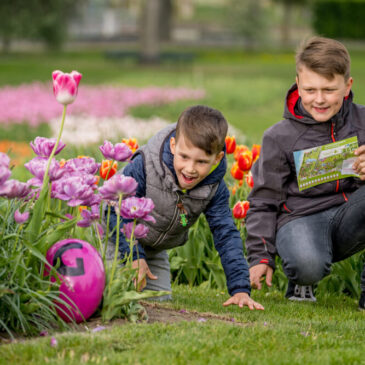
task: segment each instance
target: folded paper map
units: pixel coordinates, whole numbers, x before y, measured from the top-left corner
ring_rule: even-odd
[[[352,166],[356,158],[353,151],[358,148],[358,142],[356,136],[344,140],[316,147],[308,149],[293,152],[299,189],[301,191],[323,183],[349,177],[357,177],[360,176],[353,171]]]

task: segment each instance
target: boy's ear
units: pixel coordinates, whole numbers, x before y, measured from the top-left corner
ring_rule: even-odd
[[[221,161],[224,156],[224,151],[222,151],[216,155],[215,164],[217,164]]]
[[[175,137],[171,137],[170,140],[170,149],[172,154],[174,155],[175,153],[176,142]]]
[[[347,90],[346,91],[346,97],[350,94],[351,88],[353,84],[353,79],[354,78],[350,77],[347,82],[346,85]]]

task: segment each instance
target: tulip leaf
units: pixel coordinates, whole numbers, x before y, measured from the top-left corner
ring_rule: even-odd
[[[29,242],[33,242],[39,235],[45,213],[45,209],[48,192],[48,188],[46,188],[42,190],[38,199],[34,204],[32,216],[29,224],[26,230],[27,231],[28,239]]]

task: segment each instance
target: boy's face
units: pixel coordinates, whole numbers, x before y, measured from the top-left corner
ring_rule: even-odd
[[[213,165],[217,164],[225,156],[223,151],[217,154],[209,155],[203,150],[195,146],[181,133],[177,142],[173,136],[170,140],[170,147],[171,151],[174,156],[174,169],[177,176],[178,182],[181,189],[191,189],[201,182],[210,172]]]
[[[299,94],[302,99],[302,104],[305,110],[318,122],[326,122],[336,114],[340,110],[343,103],[343,99],[349,95],[353,81],[351,77],[346,82],[344,76],[336,74],[332,80],[329,80],[323,76],[303,66],[300,67],[296,80]]]

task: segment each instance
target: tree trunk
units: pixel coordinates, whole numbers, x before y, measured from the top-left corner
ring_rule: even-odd
[[[160,40],[164,41],[168,41],[171,39],[171,35],[172,17],[173,13],[172,0],[159,0],[161,1],[160,14],[159,29],[160,28],[159,34],[160,36]]]
[[[281,26],[281,42],[282,46],[286,48],[290,46],[291,36],[290,38],[291,27],[291,23],[292,11],[293,5],[289,2],[284,0],[283,5],[283,18]]]
[[[159,33],[160,29],[159,25],[160,19],[160,12],[161,0],[145,0],[143,6],[142,17],[142,21],[140,26],[141,38],[141,61],[144,63],[158,63],[160,59],[160,42]]]

